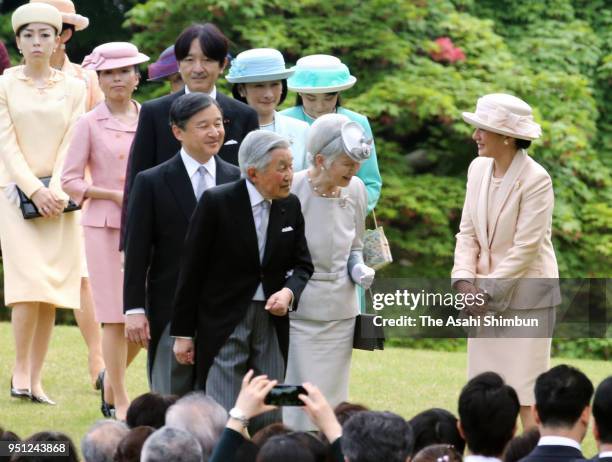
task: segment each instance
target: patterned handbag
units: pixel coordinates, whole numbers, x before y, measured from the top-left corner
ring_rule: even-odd
[[[376,270],[378,270],[390,264],[393,260],[389,244],[382,226],[378,226],[374,210],[372,210],[372,214],[374,222],[375,229],[365,231],[364,235],[363,252],[364,261],[366,265]]]

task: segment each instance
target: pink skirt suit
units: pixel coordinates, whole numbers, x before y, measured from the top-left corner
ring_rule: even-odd
[[[91,111],[80,118],[75,127],[74,137],[68,152],[62,175],[62,188],[76,203],[84,202],[86,190],[91,186],[123,191],[129,150],[135,133],[137,122],[127,125],[112,116],[106,104],[102,101]],[[121,219],[121,207],[111,200],[90,199],[85,202],[81,222],[83,227],[88,271],[94,299],[96,320],[101,323],[123,323],[123,277],[121,257],[119,250],[119,235]],[[85,176],[86,169],[90,172],[91,184],[86,181]]]

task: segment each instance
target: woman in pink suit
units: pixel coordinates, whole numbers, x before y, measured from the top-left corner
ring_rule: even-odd
[[[123,295],[123,279],[121,259],[119,249],[119,233],[125,176],[129,151],[138,122],[139,104],[130,98],[139,81],[138,65],[148,60],[134,45],[124,42],[111,42],[97,47],[83,62],[83,68],[96,70],[99,75],[100,86],[105,95],[105,100],[81,118],[77,123],[72,143],[68,152],[62,176],[62,188],[78,204],[89,198],[84,210],[81,223],[84,228],[86,256],[94,300],[97,321],[103,324],[102,348],[106,367],[102,390],[102,414],[110,416],[114,404],[117,419],[125,419],[129,400],[125,385],[125,370],[138,352],[139,346],[127,342],[124,334]],[[84,179],[87,167],[91,174],[91,184]]]
[[[468,308],[468,312],[474,316],[494,315],[501,320],[537,320],[538,325],[531,329],[508,326],[488,326],[483,322],[468,340],[468,378],[486,371],[498,372],[516,391],[521,405],[521,418],[524,428],[535,425],[529,408],[535,402],[533,387],[538,375],[548,370],[551,344],[550,334],[554,323],[554,308],[560,301],[557,263],[551,239],[554,196],[551,178],[545,169],[526,153],[531,141],[541,137],[541,128],[533,119],[531,107],[520,99],[508,94],[488,94],[479,99],[475,113],[463,112],[463,119],[475,128],[472,138],[477,144],[478,156],[469,167],[465,201],[456,246],[452,276],[455,288],[463,293],[481,294],[484,306]]]

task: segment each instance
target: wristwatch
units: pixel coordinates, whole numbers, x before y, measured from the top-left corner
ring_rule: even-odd
[[[234,419],[240,422],[240,423],[244,428],[248,427],[249,423],[249,419],[246,416],[244,412],[240,409],[236,407],[233,407],[229,412],[229,414],[230,418]]]

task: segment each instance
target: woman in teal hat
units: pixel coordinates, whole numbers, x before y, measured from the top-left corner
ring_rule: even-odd
[[[368,120],[365,116],[342,107],[339,102],[339,92],[351,88],[355,83],[357,79],[351,75],[347,66],[334,56],[317,54],[304,57],[298,60],[296,66],[292,69],[296,72],[288,80],[288,89],[298,93],[296,105],[279,113],[311,124],[322,115],[335,112],[346,116],[350,119],[360,124],[369,138],[373,138],[372,131]],[[379,200],[382,184],[382,179],[379,171],[375,147],[372,144],[371,157],[362,164],[357,176],[365,183],[368,195],[368,211],[373,210]]]
[[[285,62],[281,53],[277,49],[263,48],[246,50],[236,56],[232,64],[226,79],[233,84],[232,91],[234,98],[254,108],[258,114],[260,129],[275,132],[288,139],[291,145],[294,172],[307,168],[306,151],[306,140],[309,124],[276,112],[277,107],[285,100],[287,93],[287,78],[293,74],[293,70],[285,68]]]

